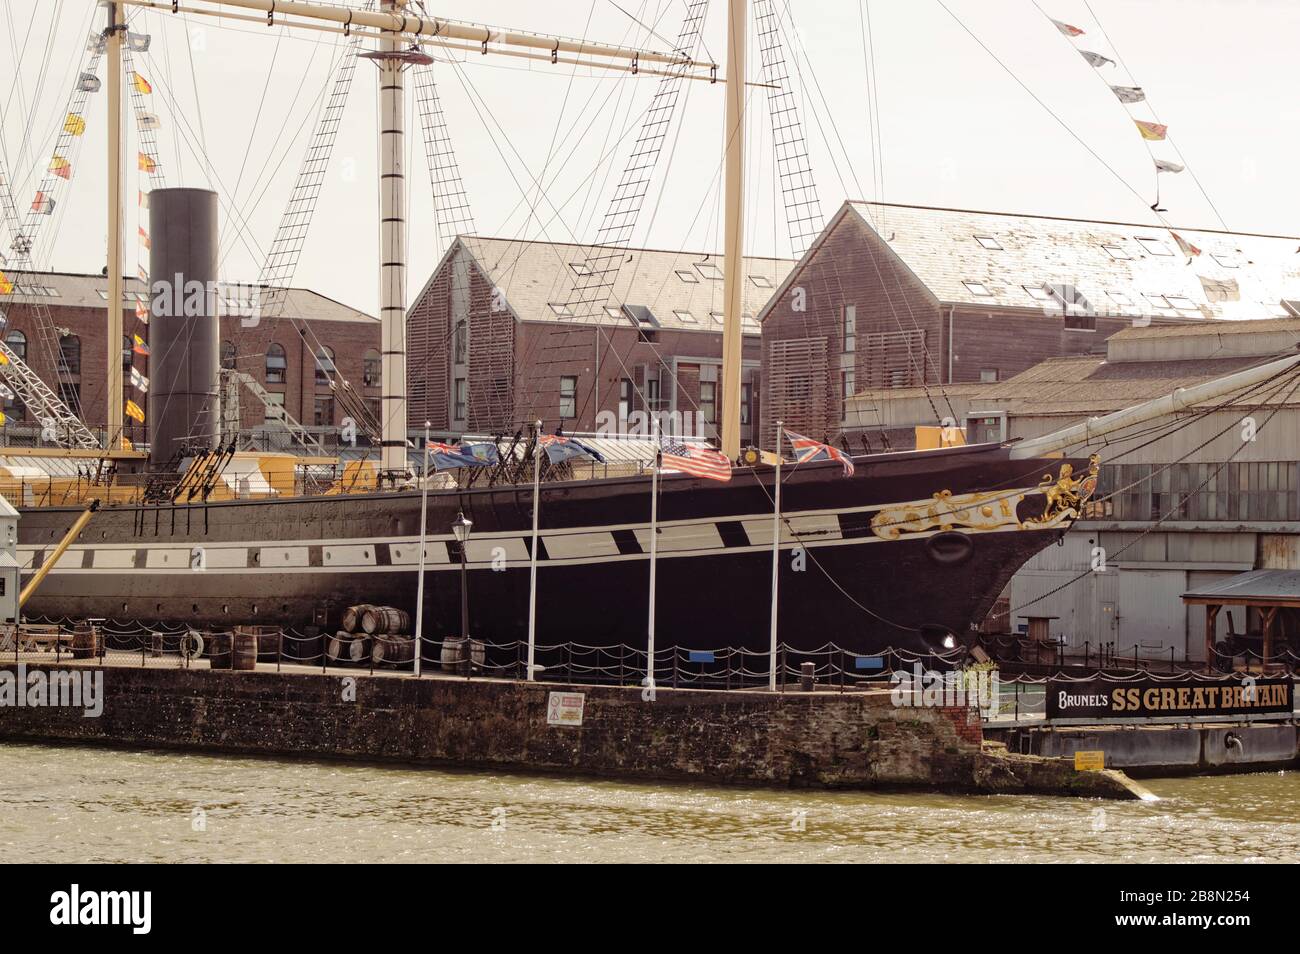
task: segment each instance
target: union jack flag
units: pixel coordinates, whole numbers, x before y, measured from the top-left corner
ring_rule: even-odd
[[[841,450],[798,434],[787,429],[783,431],[794,452],[797,463],[833,460],[839,461],[843,468],[844,476],[851,476],[854,472],[854,466],[849,456]]]
[[[662,466],[698,477],[728,482],[731,478],[731,461],[722,453],[708,448],[694,447],[669,439],[662,439],[661,444],[661,456]]]

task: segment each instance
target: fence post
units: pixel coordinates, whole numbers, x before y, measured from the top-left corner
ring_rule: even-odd
[[[277,664],[277,672],[281,671],[284,640],[284,631],[282,627],[278,631]]]

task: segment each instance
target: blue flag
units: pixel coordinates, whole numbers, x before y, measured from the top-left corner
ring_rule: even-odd
[[[586,456],[604,464],[605,459],[601,453],[573,438],[553,435],[542,435],[539,442],[553,465],[577,457]]]
[[[430,442],[429,448],[432,461],[437,469],[449,469],[461,467],[473,467],[495,465],[498,461],[498,449],[494,443],[482,443],[449,445],[437,442]]]

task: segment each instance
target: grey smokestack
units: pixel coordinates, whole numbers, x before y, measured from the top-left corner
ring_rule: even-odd
[[[219,439],[219,322],[217,309],[218,205],[216,192],[187,188],[162,188],[150,192],[150,289],[148,422],[150,439],[150,464],[161,465],[186,443],[215,448]]]

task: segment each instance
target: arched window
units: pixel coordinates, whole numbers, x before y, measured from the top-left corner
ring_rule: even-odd
[[[315,358],[315,382],[318,387],[328,387],[330,383],[330,376],[335,370],[335,355],[333,350],[326,345],[317,350]]]
[[[380,387],[382,378],[382,360],[379,351],[370,348],[364,355],[363,372],[363,382],[365,387]]]
[[[123,336],[122,341],[122,351],[121,356],[122,366],[124,369],[132,367],[133,362],[133,342],[129,336]]]
[[[287,365],[285,349],[277,343],[272,343],[267,347],[266,358],[266,380],[268,384],[284,384],[286,380],[286,373]]]
[[[231,341],[223,341],[220,345],[220,362],[221,368],[228,370],[233,370],[235,366],[236,351],[235,346]]]
[[[27,357],[27,338],[25,334],[17,329],[8,333],[5,339],[7,345],[20,359],[25,361]]]
[[[72,375],[80,375],[81,345],[79,337],[75,335],[68,335],[60,339],[60,354],[58,366],[58,371]]]

